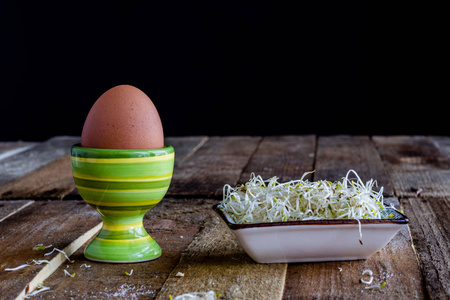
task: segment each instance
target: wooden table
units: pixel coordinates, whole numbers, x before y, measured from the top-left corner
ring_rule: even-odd
[[[49,299],[168,299],[184,293],[215,291],[220,299],[384,298],[389,299],[433,298],[438,299],[450,298],[450,137],[410,136],[288,136],[170,137],[165,140],[176,148],[176,161],[172,183],[164,200],[144,217],[144,224],[148,232],[156,239],[163,249],[162,257],[153,261],[135,264],[110,264],[87,261],[83,255],[84,247],[101,227],[101,217],[82,201],[74,185],[68,153],[71,145],[79,141],[78,137],[56,137],[44,142],[0,142],[0,299],[19,299],[42,284],[50,289],[33,297]],[[228,229],[213,213],[211,207],[221,200],[223,185],[247,182],[252,171],[267,178],[277,175],[281,181],[299,178],[304,172],[315,170],[311,179],[340,180],[350,168],[356,170],[364,181],[374,178],[384,189],[385,200],[397,204],[410,219],[409,226],[398,233],[388,245],[367,260],[292,264],[257,264],[247,256]],[[360,280],[365,269],[373,270],[373,285],[386,281],[384,288],[367,289]],[[58,252],[43,256],[55,247],[70,255],[71,263]],[[27,262],[31,265],[16,271],[4,271]],[[53,245],[46,250],[32,250],[36,244]],[[33,260],[49,260],[51,264],[34,265]]]

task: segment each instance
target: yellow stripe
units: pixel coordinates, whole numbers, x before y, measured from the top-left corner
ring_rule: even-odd
[[[77,188],[80,189],[92,191],[109,192],[120,192],[124,193],[135,192],[150,192],[167,190],[170,187],[168,186],[160,188],[150,189],[121,189],[117,190],[109,189],[101,189],[91,188],[79,186],[77,184]]]
[[[105,224],[104,222],[102,229],[108,230],[111,231],[123,231],[128,230],[134,228],[139,228],[143,227],[142,221],[138,223],[126,224],[127,225],[121,224],[116,224],[118,225],[110,224]]]
[[[105,239],[97,237],[96,236],[96,240],[107,242],[122,243],[127,243],[140,242],[146,240],[152,240],[154,239],[150,236],[147,236],[145,237],[133,239],[123,239],[121,240]]]
[[[154,176],[138,177],[133,177],[115,178],[101,177],[84,174],[76,172],[73,172],[73,175],[75,178],[87,180],[101,181],[120,182],[147,182],[158,181],[162,180],[171,179],[173,172],[167,174]]]
[[[162,161],[166,160],[170,160],[174,159],[174,152],[169,154],[156,156],[147,157],[131,158],[93,158],[75,157],[73,156],[71,157],[72,161],[82,162],[87,163],[130,163],[151,162]]]
[[[159,198],[157,199],[147,200],[129,201],[125,200],[124,202],[109,202],[100,200],[100,201],[85,199],[85,202],[91,205],[104,206],[118,207],[123,206],[142,206],[155,205],[159,203],[162,199],[163,198]],[[120,212],[120,214],[124,214],[127,212]],[[132,212],[133,216],[136,212]],[[116,211],[111,211],[114,212]]]

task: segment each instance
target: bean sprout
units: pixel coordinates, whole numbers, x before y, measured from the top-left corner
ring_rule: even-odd
[[[44,263],[49,264],[50,264],[50,261],[46,260],[32,260],[32,261],[35,265],[39,265]]]
[[[4,271],[15,271],[29,266],[31,265],[27,263],[25,264],[24,264],[14,268],[5,268]],[[51,263],[47,260],[33,260],[31,261],[35,264],[33,265],[39,265],[45,263],[49,264]]]
[[[365,289],[372,289],[377,288],[381,289],[382,288],[386,285],[386,281],[383,282],[379,285],[374,285],[365,287]]]
[[[373,272],[369,269],[367,269],[362,272],[363,277],[366,273],[369,274],[370,277],[369,280],[364,280],[362,277],[360,280],[362,283],[367,284],[371,284],[373,280]]]
[[[54,251],[58,251],[58,252],[62,253],[69,262],[72,262],[65,252],[64,251],[57,248],[54,248],[51,252],[45,253],[44,256],[51,255]]]
[[[38,294],[42,292],[50,289],[50,287],[43,286],[43,284],[40,284],[33,292],[26,295],[25,296],[24,298],[29,298]]]
[[[13,268],[5,268],[4,271],[14,271],[30,266],[29,264],[24,264],[17,267]]]
[[[359,224],[359,219],[380,219],[382,210],[384,209],[382,188],[377,192],[372,189],[376,185],[376,181],[372,179],[364,183],[354,170],[349,170],[343,180],[334,182],[323,180],[309,182],[305,177],[312,172],[303,173],[302,179],[279,183],[277,176],[264,181],[260,176],[251,175],[249,182],[232,188],[228,183],[223,188],[223,200],[220,207],[235,223],[240,224],[276,222],[328,219],[357,219]],[[356,177],[355,181],[349,177],[352,172]]]
[[[208,300],[212,300],[216,299],[216,296],[220,298],[221,294],[218,294],[213,291],[208,291],[210,292],[202,292],[188,293],[177,296],[174,298],[170,295],[169,294],[169,299],[178,300],[199,300],[203,299]]]
[[[64,271],[65,275],[67,275],[71,277],[75,277],[76,273],[74,273],[70,274],[65,268]]]
[[[33,247],[33,250],[37,251],[38,250],[44,250],[51,247],[52,246],[51,244],[46,246],[45,246],[42,244],[37,244],[37,245]]]

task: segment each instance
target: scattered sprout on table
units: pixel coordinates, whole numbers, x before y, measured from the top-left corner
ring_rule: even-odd
[[[362,272],[362,276],[365,276],[363,275],[368,274],[370,277],[368,281],[367,279],[367,281],[362,278],[360,280],[362,283],[367,284],[371,284],[373,280],[373,272],[369,269],[367,269]]]
[[[179,272],[174,276],[179,277],[184,277],[184,273],[180,272]]]
[[[126,276],[131,276],[133,274],[133,270],[132,268],[129,274],[126,270],[125,273]]]
[[[363,283],[368,285],[372,283],[373,279],[373,272],[369,269],[367,269],[362,272],[362,276],[365,276],[363,275],[367,274],[371,277],[367,281],[362,278],[359,280]],[[382,288],[386,285],[386,281],[385,281],[380,284],[376,285],[366,286],[365,289]]]
[[[369,289],[380,288],[380,289],[384,287],[384,286],[388,283],[386,281],[382,282],[380,285],[374,285],[365,287],[365,289]]]
[[[46,246],[45,246],[42,244],[38,244],[34,246],[33,249],[33,250],[37,251],[38,250],[44,250],[53,246],[51,244]]]
[[[24,296],[26,297],[23,298],[29,298],[38,294],[42,292],[50,289],[50,287],[47,287],[43,285],[43,283],[39,284],[41,285],[38,285],[36,289],[32,292]]]
[[[214,292],[215,291],[210,291],[208,292],[202,292],[188,293],[177,296],[174,298],[170,295],[169,294],[169,299],[174,300],[215,300],[216,298],[221,296],[222,295]]]
[[[29,264],[24,264],[17,267],[13,268],[5,268],[4,271],[14,271],[30,266]]]
[[[71,277],[75,277],[76,273],[74,273],[70,274],[65,268],[64,271],[65,275],[67,275]]]
[[[50,261],[46,260],[39,260],[35,261],[37,260],[32,260],[32,261],[35,265],[39,265],[44,263],[49,264],[50,264]]]
[[[5,268],[4,271],[14,271],[19,270],[26,267],[31,266],[29,263],[25,263],[27,264],[24,264],[14,268]],[[31,261],[35,264],[33,265],[39,265],[45,263],[49,264],[51,263],[47,260],[33,260]]]
[[[54,251],[58,251],[58,252],[62,253],[69,262],[72,262],[65,252],[64,251],[57,248],[54,248],[51,252],[45,253],[44,256],[51,255]]]

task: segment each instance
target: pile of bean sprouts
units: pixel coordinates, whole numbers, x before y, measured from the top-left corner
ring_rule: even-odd
[[[384,209],[382,187],[377,191],[372,190],[376,185],[376,181],[372,179],[364,184],[358,175],[354,170],[349,170],[346,175],[341,181],[330,182],[325,180],[311,181],[304,179],[310,172],[303,173],[302,179],[279,183],[277,176],[264,181],[260,176],[251,175],[249,182],[233,187],[227,184],[223,187],[223,200],[220,207],[236,224],[241,224],[328,219],[380,219],[382,210]],[[350,174],[354,174],[355,178],[349,178]]]

